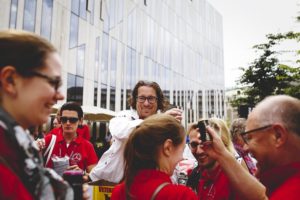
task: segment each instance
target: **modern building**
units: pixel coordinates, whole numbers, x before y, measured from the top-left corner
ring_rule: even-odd
[[[206,0],[0,0],[1,9],[0,16],[0,29],[21,29],[34,32],[46,38],[56,46],[63,60],[63,77],[64,83],[62,90],[66,97],[65,101],[76,101],[84,105],[100,107],[115,111],[129,108],[127,99],[136,82],[141,79],[158,82],[172,105],[182,108],[185,114],[185,125],[200,118],[214,116],[224,118],[226,113],[225,109],[223,47],[223,40],[222,17]]]

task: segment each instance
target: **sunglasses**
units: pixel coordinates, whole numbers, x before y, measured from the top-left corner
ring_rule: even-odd
[[[67,123],[68,120],[70,123],[76,123],[79,119],[75,117],[60,117],[61,122],[63,123]]]
[[[193,141],[195,142],[191,142],[190,141],[189,146],[191,150],[196,150],[197,148],[200,144],[200,143]]]

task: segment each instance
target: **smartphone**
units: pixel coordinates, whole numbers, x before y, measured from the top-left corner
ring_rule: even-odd
[[[206,130],[206,126],[210,125],[209,124],[208,120],[202,120],[198,122],[198,127],[200,134],[200,140],[203,142],[209,141],[211,140],[210,136],[207,132]]]
[[[63,174],[63,178],[70,184],[73,189],[74,193],[74,200],[82,200],[83,196],[82,186],[83,184],[83,171],[79,170],[66,170]]]

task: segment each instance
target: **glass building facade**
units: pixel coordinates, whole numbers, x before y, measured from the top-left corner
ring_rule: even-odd
[[[127,99],[138,80],[148,80],[158,82],[172,105],[182,108],[184,112],[184,121],[185,125],[200,118],[213,116],[225,118],[223,46],[222,17],[211,5],[204,0],[66,0],[0,0],[1,9],[0,20],[0,29],[21,29],[37,33],[52,42],[58,50],[63,60],[63,75],[64,83],[62,90],[66,97],[65,101],[76,101],[84,105],[95,106],[117,111],[129,108]]]

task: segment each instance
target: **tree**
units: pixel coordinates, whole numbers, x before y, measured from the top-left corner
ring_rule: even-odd
[[[243,95],[239,96],[231,102],[232,106],[237,107],[241,105],[247,105],[250,107],[254,107],[256,104],[267,96],[277,94],[287,94],[295,97],[300,98],[300,67],[292,67],[287,65],[281,64],[278,58],[280,54],[284,53],[277,50],[274,50],[276,45],[280,44],[283,40],[294,40],[298,42],[300,41],[300,33],[289,32],[285,34],[270,34],[266,36],[268,41],[262,44],[256,45],[253,48],[258,52],[262,52],[260,56],[251,63],[249,67],[245,68],[240,68],[243,72],[243,73],[238,83],[242,89]],[[297,63],[300,63],[299,59],[298,57]],[[297,55],[300,55],[300,51],[299,50]]]

